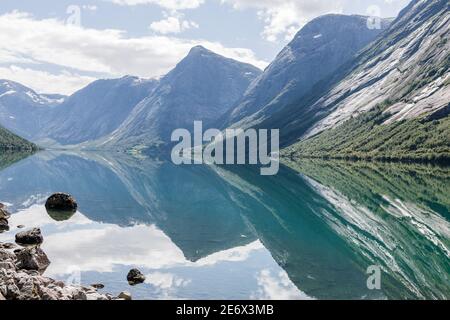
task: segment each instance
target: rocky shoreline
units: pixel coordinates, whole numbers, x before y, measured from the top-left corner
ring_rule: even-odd
[[[98,292],[102,285],[83,286],[79,285],[69,285],[63,282],[44,276],[44,272],[51,263],[44,251],[40,248],[44,239],[39,228],[34,228],[16,234],[16,244],[12,243],[0,243],[0,300],[131,300],[131,295],[127,292],[122,292],[117,296]],[[9,214],[4,205],[0,203],[0,223],[2,227],[0,232],[9,230],[8,222]]]

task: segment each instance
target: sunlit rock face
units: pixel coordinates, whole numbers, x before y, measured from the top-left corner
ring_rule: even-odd
[[[385,111],[390,116],[386,119],[385,123],[414,118],[426,114],[434,113],[448,106],[450,96],[450,92],[448,84],[449,74],[448,70],[449,66],[448,53],[450,49],[450,44],[447,40],[450,28],[448,1],[442,0],[432,1],[412,1],[410,5],[404,9],[386,32],[376,41],[360,53],[354,70],[342,81],[310,108],[324,110],[326,117],[315,124],[307,133],[307,137],[340,124],[351,117],[371,109],[378,104],[386,103],[389,108]]]
[[[307,24],[282,51],[258,79],[250,86],[245,95],[233,109],[222,119],[224,127],[232,125],[243,126],[258,124],[276,112],[281,112],[287,105],[298,103],[298,99],[311,100],[310,92],[317,83],[330,77],[343,65],[352,60],[358,51],[375,39],[389,24],[389,20],[381,20],[378,28],[368,28],[368,17],[337,15],[332,14],[319,17]]]

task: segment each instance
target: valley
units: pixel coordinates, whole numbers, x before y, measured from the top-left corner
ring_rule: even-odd
[[[280,129],[280,143],[284,156],[297,160],[304,157],[447,163],[450,157],[449,126],[450,83],[449,79],[450,43],[448,39],[450,24],[450,12],[447,1],[437,0],[420,1],[414,0],[394,19],[382,19],[379,29],[367,29],[367,17],[330,14],[317,18],[307,24],[265,70],[221,56],[201,46],[197,46],[167,75],[158,79],[145,79],[129,76],[118,79],[98,80],[70,96],[37,94],[32,89],[4,79],[0,84],[0,126],[44,148],[80,150],[104,150],[150,154],[167,153],[173,145],[169,135],[177,128],[192,128],[194,121],[203,121],[205,128]],[[31,148],[31,144],[3,131],[3,148],[10,148],[14,143],[19,148]]]

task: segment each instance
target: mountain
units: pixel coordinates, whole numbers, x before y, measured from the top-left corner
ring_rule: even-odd
[[[1,127],[0,128],[0,153],[4,153],[6,151],[32,151],[36,150],[37,147],[33,144],[20,137]]]
[[[448,188],[450,181],[450,171],[448,166],[427,166],[416,164],[382,163],[363,161],[351,161],[307,159],[290,164],[317,192],[319,197],[323,196],[334,208],[335,214],[329,214],[324,210],[319,213],[323,222],[347,242],[354,252],[361,252],[364,257],[357,263],[361,266],[379,265],[383,270],[383,291],[389,299],[445,299],[450,293],[446,278],[449,270],[448,263],[450,198],[448,196]],[[438,280],[440,274],[445,276]]]
[[[8,208],[13,213],[33,205],[43,205],[50,194],[57,190],[64,190],[74,196],[80,205],[80,211],[90,220],[107,224],[113,224],[126,228],[138,225],[155,226],[164,232],[182,251],[186,259],[193,262],[214,253],[237,247],[244,246],[256,240],[240,213],[241,209],[228,195],[224,189],[222,179],[206,166],[177,166],[169,162],[162,162],[149,159],[137,159],[125,154],[96,153],[88,152],[81,154],[67,152],[63,153],[43,151],[17,165],[0,172],[0,182],[12,178],[7,185],[0,185],[0,192],[3,201],[14,204]],[[3,159],[0,154],[0,168]]]
[[[306,108],[313,120],[312,125],[296,132],[296,136],[302,136],[302,140],[285,152],[293,157],[302,156],[399,160],[444,161],[450,160],[450,78],[449,74],[450,58],[450,44],[448,40],[450,32],[450,3],[446,0],[415,0],[409,4],[381,37],[360,53],[351,72],[325,95]],[[279,114],[278,119],[284,118],[283,122],[272,119],[272,124],[276,123],[292,133],[298,125],[299,117],[291,108],[284,115]]]
[[[30,140],[41,130],[42,124],[46,122],[51,110],[63,102],[66,97],[59,95],[45,95],[39,94],[27,87],[15,82],[7,80],[0,80],[0,125],[17,134]]]
[[[256,125],[276,112],[280,112],[287,106],[307,95],[317,83],[333,74],[340,66],[353,59],[356,53],[376,38],[388,25],[391,20],[387,19],[381,20],[380,29],[368,29],[368,17],[330,14],[316,18],[299,31],[292,41],[281,52],[272,63],[257,80],[252,84],[238,104],[226,115],[220,121],[223,128],[230,126],[239,127],[247,127]]]
[[[158,82],[157,80],[145,80],[135,77],[127,76],[119,79],[99,80],[94,82],[70,96],[55,111],[42,131],[36,138],[38,140],[49,139],[63,145],[71,145],[97,139],[109,134],[118,128],[138,103],[152,92]]]
[[[152,93],[136,106],[124,123],[109,137],[100,142],[100,146],[151,147],[156,147],[170,143],[171,132],[176,128],[192,129],[195,121],[203,121],[206,126],[216,120],[231,108],[241,97],[252,81],[261,74],[260,70],[253,66],[220,56],[198,45],[192,49],[187,56],[170,72],[163,78]]]

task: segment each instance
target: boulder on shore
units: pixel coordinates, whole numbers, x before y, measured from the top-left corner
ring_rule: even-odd
[[[48,257],[42,249],[38,247],[33,247],[29,248],[25,248],[17,250],[15,252],[17,260],[17,265],[18,269],[28,270],[32,270],[40,272],[42,274],[47,268],[50,264]]]
[[[9,231],[9,227],[8,220],[4,218],[0,218],[0,233],[7,231]]]
[[[135,285],[140,284],[144,282],[146,278],[145,277],[138,269],[133,269],[131,270],[130,270],[127,276],[127,280],[130,285]]]
[[[0,249],[13,249],[17,247],[15,244],[11,243],[0,243]]]
[[[15,244],[7,244],[0,243],[0,300],[105,300],[112,300],[114,296],[107,294],[102,294],[98,293],[96,288],[92,287],[85,287],[78,285],[66,285],[64,282],[45,277],[42,274],[49,265],[50,261],[45,253],[39,246],[29,246],[11,251]],[[34,229],[27,232],[27,235],[18,235],[18,239],[25,239],[25,242],[42,243],[43,239],[39,229]]]
[[[9,212],[8,212],[3,204],[0,204],[0,218],[7,219],[9,219],[10,215]]]
[[[14,262],[15,260],[15,254],[12,253],[4,249],[0,249],[0,261],[7,262]]]
[[[6,208],[4,204],[0,203],[0,233],[4,232],[5,231],[9,231],[8,218],[9,220],[10,215]]]
[[[43,243],[43,237],[39,228],[33,228],[33,229],[21,232],[15,235],[15,242],[21,245],[39,245]]]
[[[49,210],[76,212],[78,205],[76,201],[71,195],[64,193],[55,193],[48,198],[45,205],[46,209]]]

